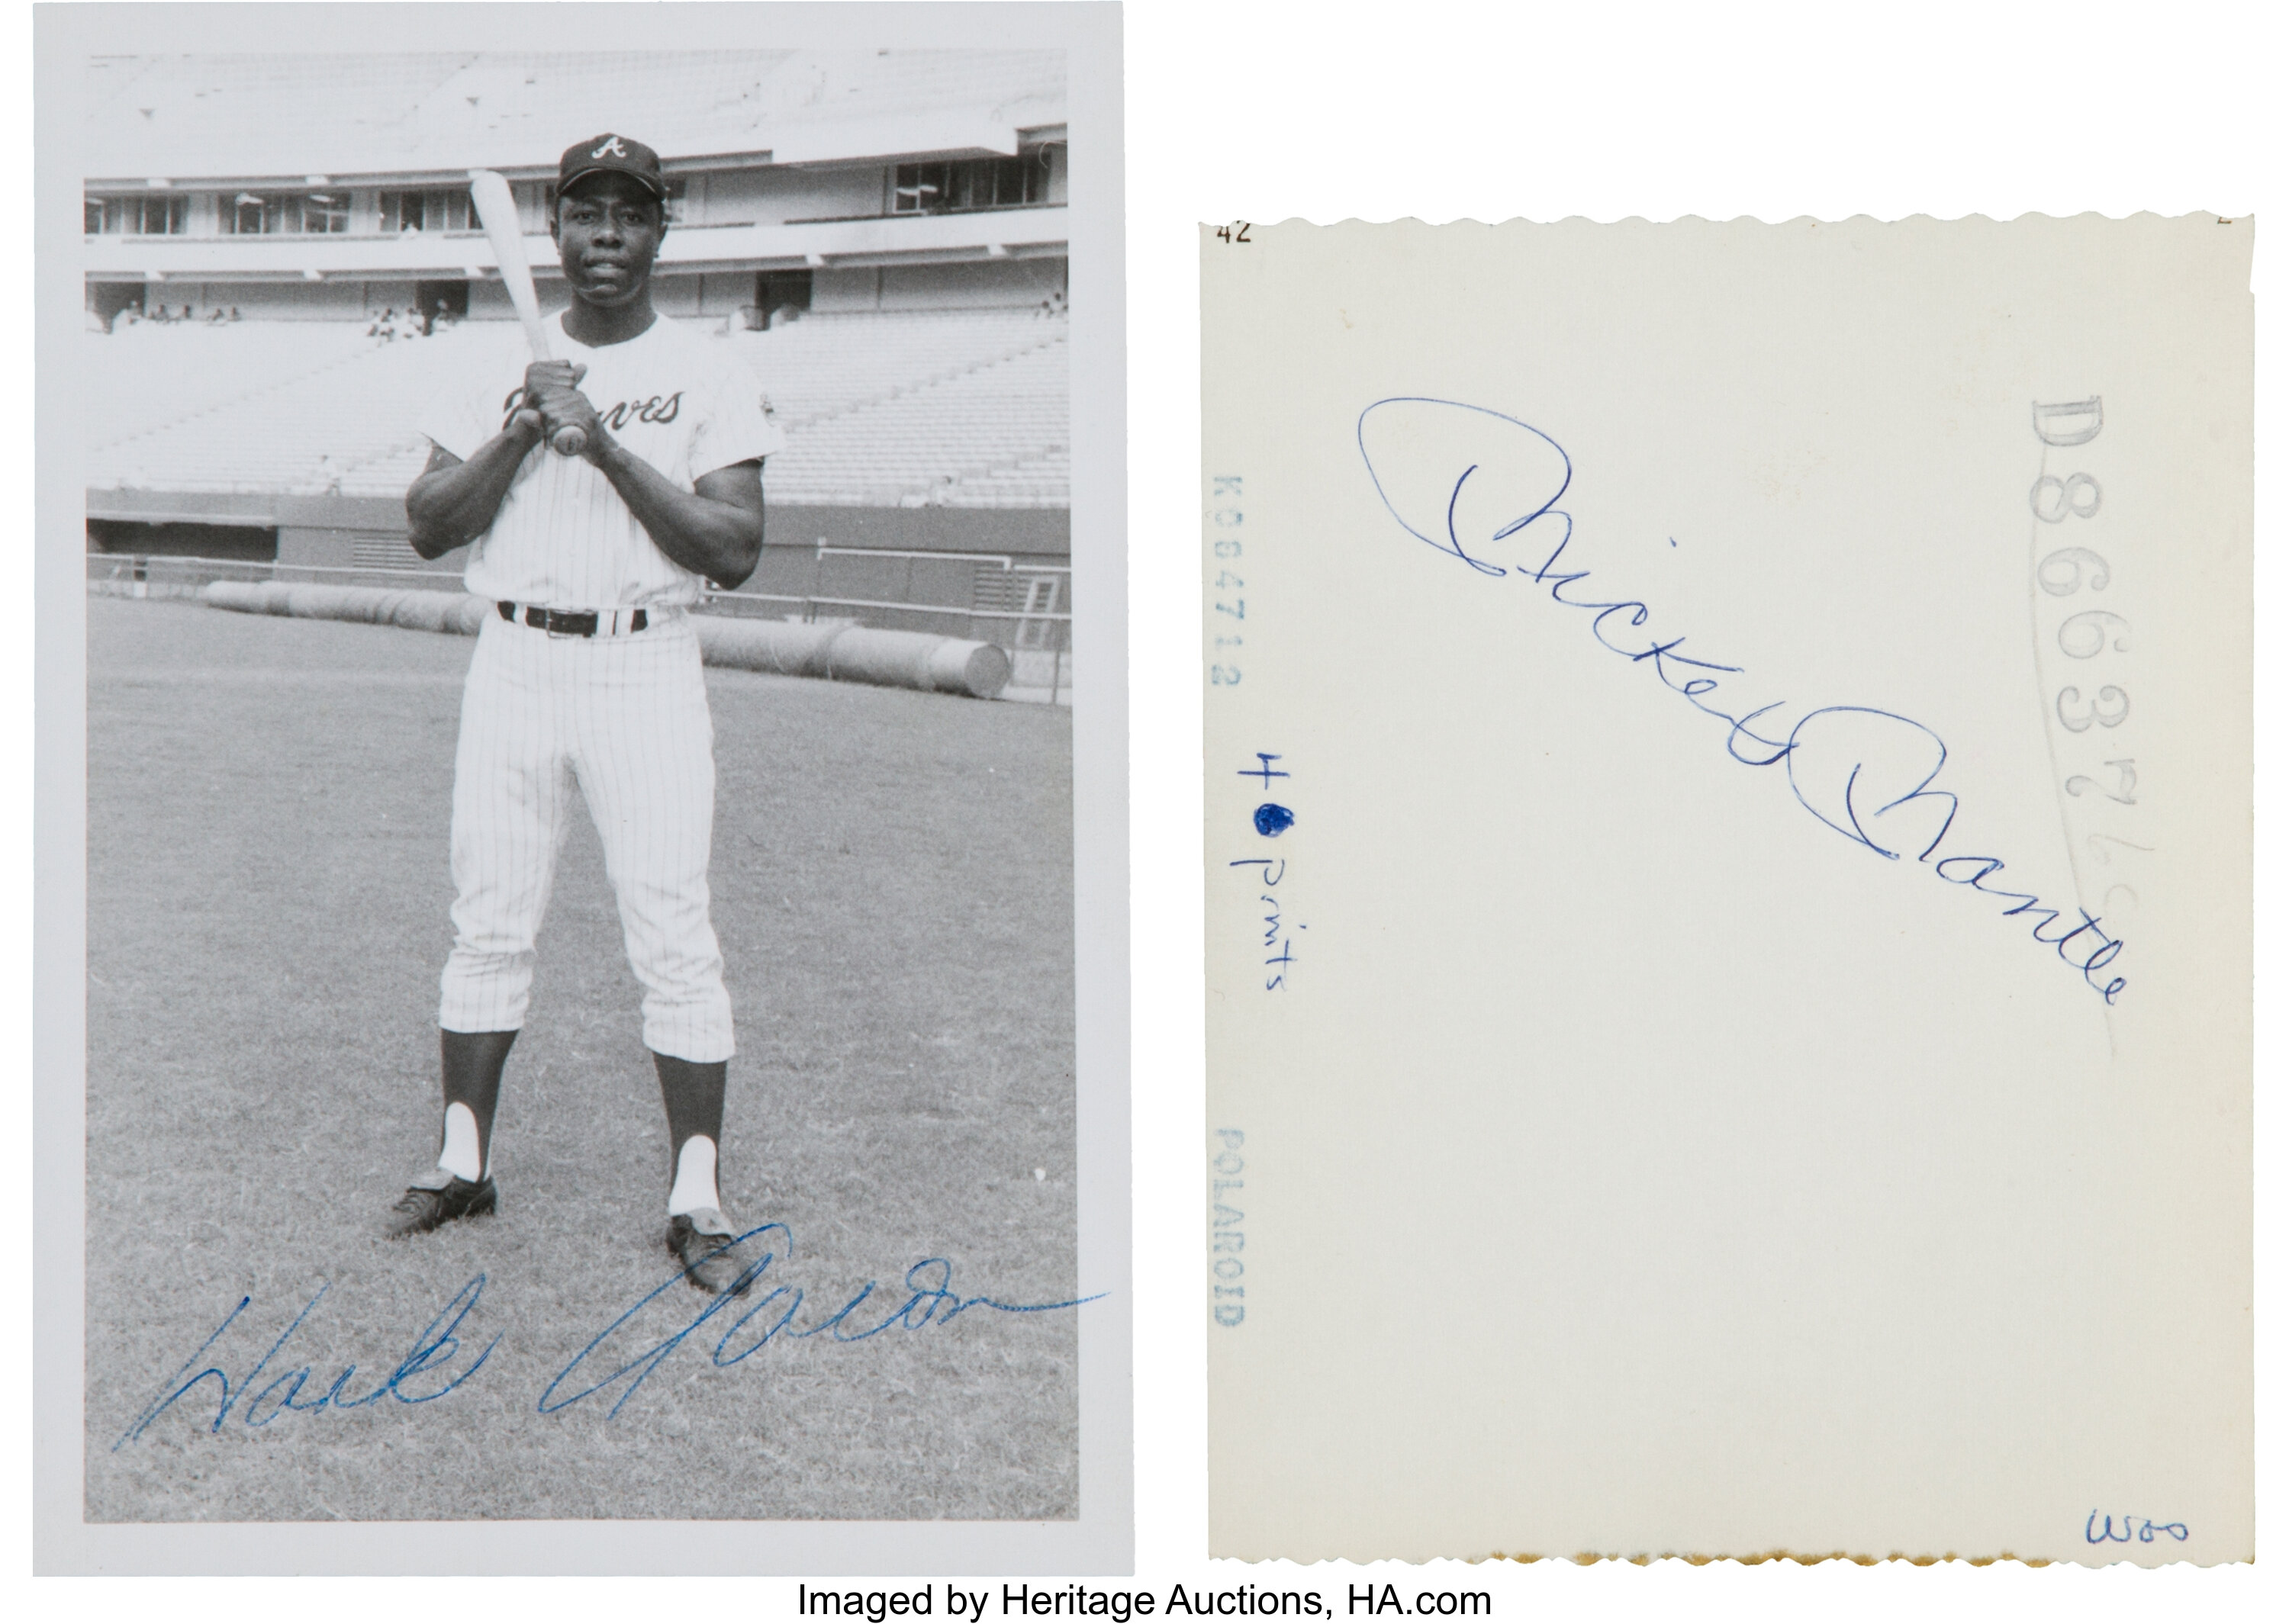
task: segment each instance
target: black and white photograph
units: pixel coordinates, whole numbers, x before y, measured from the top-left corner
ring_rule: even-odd
[[[18,705],[28,1132],[20,1140],[28,1617],[544,1615],[554,1622],[704,1607],[746,1624],[1303,1620],[2106,1621],[2281,1618],[2279,1345],[2283,1150],[2273,948],[2277,443],[2277,72],[2258,6],[1491,4],[1302,7],[1281,0],[36,0],[13,53],[35,226],[20,296]]]
[[[1122,1283],[1079,1246],[1085,1202],[1126,1203],[1122,1166],[1081,1154],[1081,1094],[1125,1117],[1120,1072],[1077,1063],[1076,730],[1105,724],[1121,674],[1075,633],[1076,579],[1119,578],[1118,512],[1076,525],[1076,312],[1118,346],[1119,268],[1076,254],[1071,221],[1092,187],[1117,221],[1117,91],[1075,154],[1088,76],[1056,7],[977,18],[976,44],[950,47],[887,12],[825,44],[776,39],[771,9],[722,8],[704,49],[665,28],[625,31],[626,50],[487,39],[441,49],[414,6],[346,11],[323,49],[149,50],[123,28],[72,62],[84,212],[84,330],[71,361],[83,421],[86,571],[86,954],[84,1517],[88,1524],[546,1521],[1080,1525],[1084,1341]],[[1118,347],[1088,370],[1118,409]],[[754,1565],[733,1543],[668,1561]]]

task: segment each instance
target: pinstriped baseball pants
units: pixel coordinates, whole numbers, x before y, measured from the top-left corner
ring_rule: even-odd
[[[619,911],[627,957],[642,990],[643,1039],[651,1051],[706,1063],[733,1055],[733,1027],[719,945],[709,918],[708,872],[714,790],[713,734],[697,638],[686,617],[671,614],[640,633],[586,638],[557,635],[487,616],[466,681],[457,753],[451,845],[455,940],[443,975],[440,1026],[460,1032],[521,1029],[532,982],[535,940],[546,912],[575,783],[597,828]]]

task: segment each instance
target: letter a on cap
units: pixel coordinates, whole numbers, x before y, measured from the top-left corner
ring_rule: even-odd
[[[619,137],[613,135],[590,155],[593,159],[601,159],[609,155],[625,159],[629,155]]]

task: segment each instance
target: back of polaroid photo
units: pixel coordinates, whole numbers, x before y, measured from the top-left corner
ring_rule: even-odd
[[[1202,235],[1212,1549],[1244,1558],[1824,1556],[2217,1564],[2253,1556],[2251,1268],[2252,222],[2134,219],[1218,226]]]

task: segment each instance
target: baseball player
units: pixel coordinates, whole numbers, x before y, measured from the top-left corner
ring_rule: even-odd
[[[406,497],[411,542],[425,559],[471,542],[467,587],[492,602],[465,683],[452,805],[453,944],[443,975],[440,1019],[444,1120],[438,1163],[395,1203],[387,1227],[402,1237],[495,1209],[490,1137],[504,1065],[525,1015],[535,949],[575,784],[599,830],[668,1118],[673,1158],[666,1244],[695,1286],[710,1292],[746,1289],[746,1266],[717,1193],[716,1160],[734,1029],[707,892],[714,793],[713,736],[696,637],[684,612],[707,581],[736,587],[757,567],[764,527],[761,459],[780,447],[750,376],[730,353],[655,315],[647,283],[666,231],[666,187],[650,147],[608,132],[563,153],[550,224],[572,304],[551,326],[559,360],[530,364],[521,378],[482,369],[443,391],[421,424],[435,450]],[[554,455],[548,442],[568,426],[586,436],[578,456]]]

